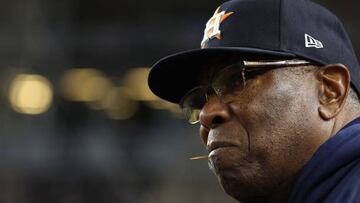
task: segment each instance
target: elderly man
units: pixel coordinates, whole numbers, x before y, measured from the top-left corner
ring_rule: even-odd
[[[207,23],[200,49],[191,50],[166,57],[154,65],[149,76],[149,85],[153,92],[165,100],[179,104],[191,124],[200,122],[200,137],[209,152],[208,156],[209,164],[226,192],[237,200],[244,202],[360,202],[360,118],[360,106],[358,95],[360,88],[360,68],[349,39],[340,21],[326,9],[308,0],[232,0],[221,5]]]

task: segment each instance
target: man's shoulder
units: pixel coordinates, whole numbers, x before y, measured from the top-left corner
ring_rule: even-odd
[[[343,177],[337,178],[340,180],[335,186],[332,191],[328,194],[324,202],[360,202],[360,161],[358,158],[348,165],[342,168],[341,170],[345,170],[345,173],[343,173]]]
[[[305,166],[301,172],[299,177],[294,187],[288,202],[360,202],[360,117],[352,121],[341,129],[336,135],[331,138],[320,147],[309,162]]]

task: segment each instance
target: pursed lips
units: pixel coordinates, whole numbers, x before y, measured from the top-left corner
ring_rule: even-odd
[[[229,142],[219,141],[214,141],[210,142],[207,146],[207,148],[209,153],[213,151],[214,150],[221,148],[232,147],[236,147],[236,145]]]

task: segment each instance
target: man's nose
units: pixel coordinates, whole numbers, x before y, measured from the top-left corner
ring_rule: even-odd
[[[200,131],[200,135],[203,142],[206,146],[209,131],[230,120],[231,115],[229,110],[226,104],[222,102],[220,98],[216,96],[213,96],[209,98],[209,99],[205,104],[200,113],[199,118],[201,124]]]

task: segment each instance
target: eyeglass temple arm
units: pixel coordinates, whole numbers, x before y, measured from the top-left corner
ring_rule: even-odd
[[[312,64],[311,62],[303,60],[299,60],[295,59],[294,60],[290,60],[276,61],[244,61],[244,65],[248,67],[256,67],[273,66],[282,66],[297,65],[301,65]]]

